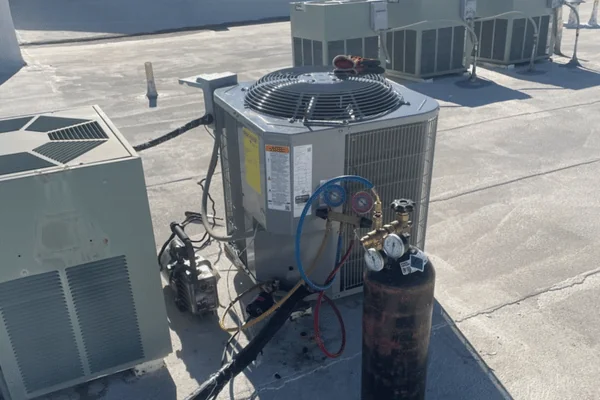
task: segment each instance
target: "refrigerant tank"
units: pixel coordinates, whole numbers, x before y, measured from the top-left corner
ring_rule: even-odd
[[[421,400],[425,399],[428,355],[434,300],[435,272],[433,265],[422,251],[412,247],[404,256],[379,272],[367,270],[364,275],[363,345],[362,372],[362,400]]]

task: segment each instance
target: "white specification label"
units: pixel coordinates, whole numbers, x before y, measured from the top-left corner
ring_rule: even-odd
[[[294,177],[293,181],[294,185],[294,218],[300,217],[300,216],[312,193],[312,162],[313,158],[312,153],[312,145],[304,145],[302,146],[296,146],[293,148],[294,158]],[[307,215],[311,215],[311,208],[308,209]]]
[[[267,200],[269,209],[283,211],[291,211],[291,179],[290,156],[290,146],[265,145],[266,163],[267,185]]]

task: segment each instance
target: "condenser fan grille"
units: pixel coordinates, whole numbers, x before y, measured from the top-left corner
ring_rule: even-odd
[[[362,121],[379,117],[395,110],[404,104],[402,96],[381,76],[376,74],[357,76],[336,74],[329,70],[320,70],[301,68],[292,68],[271,73],[260,79],[247,90],[245,101],[246,107],[263,114],[295,121],[332,123]]]

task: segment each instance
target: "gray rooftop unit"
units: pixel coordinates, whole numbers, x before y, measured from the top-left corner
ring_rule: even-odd
[[[5,381],[3,395],[5,400],[30,399],[166,356],[172,349],[158,268],[153,230],[141,159],[98,107],[85,107],[44,114],[0,119],[0,253],[3,257],[0,272],[0,369]]]
[[[389,20],[389,25],[394,31],[388,32],[386,41],[391,62],[386,67],[391,75],[401,77],[405,76],[417,78],[425,78],[465,72],[468,68],[467,51],[467,31],[462,23],[463,17],[462,5],[464,0],[401,0],[388,4]],[[397,30],[397,28],[418,23],[422,21],[428,21],[403,30]]]
[[[552,40],[551,36],[553,20],[552,0],[477,0],[477,18],[482,20],[476,21],[474,27],[480,43],[479,60],[490,64],[507,65],[524,63],[530,61],[534,44],[534,26],[527,17],[532,17],[539,29],[539,39],[535,59],[540,60],[549,58],[552,54]],[[497,18],[492,17],[514,11],[520,12],[501,16]]]
[[[387,5],[388,19],[387,47],[391,62],[386,67],[388,75],[402,78],[421,79],[467,71],[466,48],[466,31],[462,23],[462,0],[402,0],[397,2],[378,1]],[[379,38],[372,21],[372,3],[377,2],[366,0],[330,1],[311,1],[291,4],[291,25],[294,66],[329,65],[337,54],[349,54],[372,58],[379,58]],[[418,24],[402,30],[396,29],[413,24]]]
[[[257,229],[255,237],[232,244],[229,251],[237,254],[238,260],[261,281],[276,279],[294,284],[300,279],[294,257],[294,240],[299,218],[308,198],[323,181],[342,175],[359,175],[372,180],[384,201],[389,202],[398,197],[407,197],[417,201],[412,239],[413,243],[422,247],[424,243],[439,105],[436,101],[376,75],[357,77],[339,77],[325,67],[299,67],[273,72],[256,81],[217,90],[215,94],[215,134],[222,138],[221,159],[227,222],[230,232]],[[357,246],[332,288],[332,296],[336,298],[362,291],[363,255],[361,247]],[[320,246],[326,223],[315,215],[315,203],[304,224],[303,247],[303,265],[308,267]],[[335,233],[330,239],[316,271],[310,278],[322,284],[334,265],[337,237]],[[345,231],[343,237],[344,248],[355,237],[352,231]],[[394,214],[385,203],[384,219],[391,220]],[[348,185],[349,193],[361,189],[355,185]]]

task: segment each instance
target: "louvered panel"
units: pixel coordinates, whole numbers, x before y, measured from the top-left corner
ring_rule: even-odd
[[[416,74],[417,49],[417,31],[413,30],[405,30],[405,72],[408,74]]]
[[[505,56],[507,41],[507,37],[509,21],[506,19],[495,19],[495,34],[493,44],[492,59],[499,61],[504,60]]]
[[[75,337],[61,283],[59,273],[55,271],[10,281],[0,284],[0,310],[25,388],[30,393],[82,377],[84,372],[76,344]]]
[[[320,41],[314,41],[312,42],[313,50],[313,64],[317,66],[325,65],[323,63],[323,43]]]
[[[67,269],[67,276],[81,331],[87,357],[91,372],[96,373],[113,367],[130,363],[143,359],[144,355],[128,270],[125,257],[121,256],[81,265]]]
[[[395,69],[395,67],[393,67],[393,60],[394,60],[396,56],[396,52],[394,48],[395,44],[394,37],[395,32],[387,32],[386,35],[386,46],[390,59],[385,61],[389,61],[390,62],[386,62],[386,69]]]
[[[345,173],[363,176],[372,181],[382,199],[409,198],[418,203],[412,217],[414,222],[411,240],[413,245],[423,248],[425,239],[424,231],[427,217],[437,118],[430,121],[392,128],[349,135],[346,140]],[[360,246],[356,246],[341,272],[340,292],[361,286],[363,282],[364,263],[363,259],[364,251]],[[387,222],[396,217],[387,204],[383,206],[383,219]],[[349,230],[344,233],[343,243],[345,249],[351,240],[356,239],[353,231]],[[348,191],[353,192],[362,189],[357,185],[348,184]],[[364,235],[367,230],[361,230],[359,236]]]
[[[302,43],[302,39],[294,36],[293,41],[293,50],[294,66],[302,66],[303,64],[303,54]]]
[[[440,73],[441,72],[448,71],[452,70],[451,59],[452,59],[453,43],[453,27],[448,27],[446,28],[442,28],[438,30],[438,38],[436,60],[436,72]],[[464,43],[461,47],[464,48]]]
[[[494,41],[494,20],[483,21],[481,28],[480,43],[481,48],[480,53],[481,58],[488,59],[492,58],[492,52]]]
[[[49,158],[63,164],[70,162],[83,155],[106,142],[106,140],[89,140],[87,141],[54,141],[46,143],[34,149],[34,152]]]
[[[452,59],[452,69],[460,69],[464,68],[465,52],[465,38],[466,30],[463,26],[458,26],[453,28],[453,36]]]
[[[378,59],[379,57],[379,39],[376,35],[372,37],[365,37],[364,40],[364,46],[365,48],[364,57],[369,58]]]
[[[305,66],[309,66],[313,65],[313,58],[312,41],[308,39],[302,39],[302,43],[303,65]]]
[[[537,56],[543,56],[548,54],[548,46],[550,30],[550,16],[546,15],[541,17],[540,25],[539,30],[539,40],[538,47]]]
[[[390,55],[392,57],[394,70],[401,72],[405,72],[405,61],[404,63],[405,55],[405,31],[395,31],[393,34],[393,57]]]
[[[108,139],[108,136],[98,122],[94,121],[89,123],[66,128],[47,133],[50,140],[83,140],[104,139]]]
[[[422,36],[421,41],[422,45],[421,52],[421,75],[428,75],[434,73],[436,68],[437,35],[437,30],[432,29],[422,31]]]
[[[352,39],[348,39],[346,42],[346,53],[350,55],[360,56],[364,56],[363,45],[363,39],[361,38],[356,38]]]
[[[524,17],[513,21],[513,29],[510,54],[510,61],[514,61],[519,60],[523,58],[523,51],[525,35],[527,21]]]
[[[334,40],[336,41],[331,41],[327,42],[328,56],[328,58],[326,64],[328,65],[332,65],[332,62],[335,56],[344,54],[346,53],[345,46],[345,41],[343,40]]]
[[[529,59],[532,55],[534,44],[534,36],[535,30],[533,25],[529,19],[527,19],[525,34],[524,41],[523,56],[522,54],[523,59]],[[538,27],[540,27],[540,19],[538,16],[537,18],[533,18]]]

